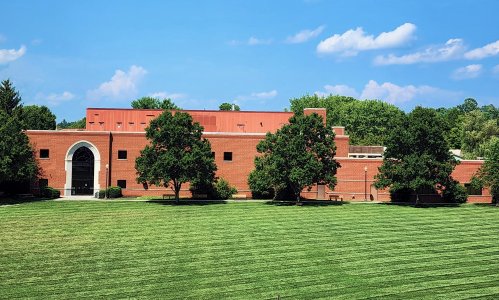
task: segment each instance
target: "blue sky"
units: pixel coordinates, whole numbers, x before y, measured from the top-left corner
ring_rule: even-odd
[[[407,111],[418,105],[434,107],[447,107],[459,104],[467,97],[473,97],[481,104],[499,104],[499,1],[330,1],[312,0],[278,1],[45,1],[0,0],[2,15],[0,19],[0,80],[11,78],[26,104],[48,105],[59,119],[75,120],[84,116],[86,107],[129,107],[131,101],[142,96],[170,97],[184,109],[217,109],[221,102],[236,102],[244,110],[282,110],[289,105],[289,99],[308,94],[342,94],[364,99],[380,99],[394,104]]]

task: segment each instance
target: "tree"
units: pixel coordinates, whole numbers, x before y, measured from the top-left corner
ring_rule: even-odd
[[[146,129],[146,138],[151,142],[141,152],[135,163],[138,177],[137,180],[140,183],[166,187],[170,186],[175,193],[176,202],[178,202],[180,189],[182,184],[188,182],[195,182],[199,185],[208,183],[212,183],[215,177],[216,166],[211,151],[211,146],[208,140],[202,138],[203,127],[193,120],[189,114],[181,112],[173,113],[169,111],[165,111],[159,116],[151,121],[149,126]]]
[[[39,171],[28,137],[23,130],[21,116],[22,114],[21,97],[8,80],[4,80],[0,86],[0,184],[3,188],[8,189],[21,183],[27,182],[33,179],[38,175]]]
[[[56,116],[51,112],[49,108],[45,106],[30,105],[23,107],[23,124],[25,129],[36,130],[52,130],[56,129]]]
[[[18,112],[19,114],[22,109],[21,97],[12,85],[9,79],[8,79],[1,82],[0,87],[0,110],[4,112],[8,115],[11,116]]]
[[[132,101],[131,105],[133,109],[153,109],[174,110],[181,110],[181,108],[174,104],[171,99],[167,98],[161,100],[157,98],[151,97],[143,97]]]
[[[326,108],[327,112],[327,122],[328,126],[344,126],[350,137],[351,144],[356,145],[382,145],[387,137],[389,132],[400,123],[401,119],[405,113],[395,106],[379,100],[358,100],[351,97],[330,95],[330,96],[323,97],[316,95],[308,95],[295,99],[291,99],[291,110],[296,114],[303,114],[304,108]]]
[[[267,133],[266,138],[257,144],[257,150],[261,155],[255,158],[255,170],[252,176],[259,177],[271,187],[276,195],[288,190],[296,201],[300,201],[300,193],[306,187],[310,188],[315,184],[326,184],[330,189],[334,189],[336,182],[335,174],[340,165],[334,159],[335,152],[334,133],[330,127],[324,125],[321,117],[315,114],[309,116],[297,115],[290,118],[289,124],[284,126],[275,133]]]
[[[240,111],[240,107],[236,104],[233,104],[225,102],[219,106],[219,110],[224,111]]]
[[[464,157],[470,159],[475,159],[478,157],[483,157],[490,141],[492,137],[499,136],[499,128],[498,119],[492,119],[488,120],[485,114],[479,110],[475,110],[468,113],[464,116],[461,134],[462,148]]]
[[[392,195],[392,200],[400,200],[396,197],[406,198],[413,194],[416,194],[416,205],[418,205],[419,196],[422,192],[429,193],[439,193],[444,196],[444,201],[455,202],[466,202],[465,190],[450,176],[457,162],[452,156],[442,133],[443,121],[437,114],[435,110],[420,107],[416,107],[403,121],[399,127],[393,130],[386,144],[385,156],[375,183],[376,188],[389,188]]]
[[[64,118],[60,123],[57,124],[57,128],[60,129],[85,129],[86,127],[86,117],[83,117],[82,119],[75,121],[71,122],[67,122]]]
[[[466,99],[465,99],[463,104],[457,106],[457,107],[460,111],[464,113],[468,113],[470,112],[478,109],[478,104],[476,100],[472,98],[468,98]]]
[[[485,161],[483,165],[478,172],[478,178],[482,181],[483,185],[489,187],[492,195],[493,201],[499,206],[499,137],[493,137],[491,140],[490,145],[485,154]]]

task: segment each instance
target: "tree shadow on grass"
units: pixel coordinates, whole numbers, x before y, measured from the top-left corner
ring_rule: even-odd
[[[458,203],[418,203],[418,205],[417,206],[415,202],[380,202],[382,203],[377,203],[377,205],[398,206],[403,206],[417,208],[439,208],[443,207],[447,208],[452,207],[452,208],[459,207],[462,205]]]
[[[37,197],[29,198],[9,197],[5,197],[7,198],[0,198],[0,206],[7,205],[13,205],[27,203],[37,202],[41,202],[50,200],[52,199],[42,198],[35,198]]]
[[[150,203],[162,205],[177,206],[199,206],[212,205],[227,204],[227,201],[221,200],[198,200],[192,199],[180,200],[178,203],[174,200],[167,200],[158,199],[154,200],[149,200],[144,202],[149,203]]]
[[[300,206],[309,207],[330,206],[340,206],[345,204],[349,204],[349,202],[320,200],[302,200],[299,202],[294,201],[276,200],[271,200],[264,203],[268,205],[279,206]]]

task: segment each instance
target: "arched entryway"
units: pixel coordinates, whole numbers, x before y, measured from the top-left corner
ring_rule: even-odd
[[[83,146],[78,148],[73,155],[72,164],[72,182],[71,187],[72,191],[72,195],[93,195],[94,173],[94,156],[92,152],[89,148]]]
[[[81,141],[72,145],[68,150],[65,161],[66,181],[64,194],[65,196],[78,195],[95,195],[100,189],[99,181],[100,161],[100,154],[96,147],[91,143],[87,141]]]

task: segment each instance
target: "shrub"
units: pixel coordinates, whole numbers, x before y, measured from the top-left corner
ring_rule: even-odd
[[[217,199],[226,200],[224,199],[229,199],[232,195],[237,193],[237,189],[229,184],[229,182],[222,178],[219,178],[214,185],[215,192],[216,196]]]
[[[107,198],[118,198],[122,197],[122,191],[121,187],[113,186],[112,186],[107,189]],[[106,194],[106,189],[102,189],[100,190],[99,191],[98,198],[101,199],[105,198]]]
[[[465,203],[467,200],[468,195],[467,194],[466,189],[456,181],[452,181],[449,185],[443,192],[442,194],[445,202],[448,203]]]
[[[60,191],[51,187],[46,187],[44,188],[43,188],[41,193],[44,198],[53,199],[59,198],[60,196]]]

